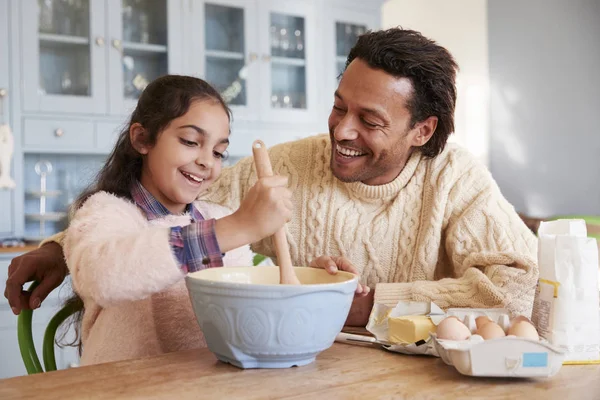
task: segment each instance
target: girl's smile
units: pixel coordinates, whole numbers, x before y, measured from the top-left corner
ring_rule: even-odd
[[[135,147],[144,157],[140,182],[152,195],[174,214],[178,214],[184,211],[186,206],[191,203],[219,176],[229,141],[229,119],[227,113],[220,104],[207,100],[193,102],[186,113],[182,116],[173,120],[159,135],[154,146],[143,145],[144,129],[140,126],[132,127],[132,142],[139,144]]]

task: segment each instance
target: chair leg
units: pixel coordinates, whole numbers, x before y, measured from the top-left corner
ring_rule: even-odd
[[[33,311],[31,310],[25,309],[21,311],[18,317],[17,326],[18,340],[21,356],[28,374],[44,373],[44,372],[36,352],[32,334],[32,321]]]
[[[78,304],[68,304],[56,313],[49,322],[44,334],[43,345],[43,360],[46,372],[56,371],[57,367],[56,364],[54,347],[56,332],[60,325],[69,317],[79,310]]]

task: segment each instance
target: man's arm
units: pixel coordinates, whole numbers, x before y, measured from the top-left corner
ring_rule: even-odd
[[[482,167],[475,166],[452,190],[450,195],[460,206],[450,214],[447,227],[444,233],[445,239],[444,245],[453,271],[453,277],[434,281],[419,281],[407,283],[381,283],[376,286],[375,302],[393,306],[400,300],[425,301],[432,301],[442,308],[455,307],[505,307],[513,314],[530,315],[539,272],[536,259],[537,251],[537,240],[512,207],[501,194],[499,189],[487,171]],[[473,193],[472,187],[478,188],[474,194],[469,195],[465,193]]]
[[[22,309],[37,309],[52,290],[61,285],[68,273],[68,269],[64,257],[61,244],[64,237],[64,232],[60,232],[41,243],[39,248],[14,258],[9,267],[7,280],[4,295],[8,300],[14,314],[19,315]],[[35,281],[41,282],[32,293],[22,290],[26,282]]]

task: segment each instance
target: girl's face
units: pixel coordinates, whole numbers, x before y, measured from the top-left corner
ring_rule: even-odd
[[[158,136],[154,146],[144,145],[144,135],[148,135],[140,125],[135,123],[130,130],[131,140],[137,150],[145,156],[142,169],[141,184],[172,213],[179,214],[185,210],[186,205],[194,201],[220,174],[224,154],[228,147],[230,126],[227,113],[219,103],[204,100],[193,102],[186,114],[173,120]]]

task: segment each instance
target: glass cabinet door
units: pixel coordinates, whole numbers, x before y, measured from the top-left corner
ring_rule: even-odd
[[[222,93],[226,102],[231,105],[247,105],[245,60],[244,9],[240,8],[206,3],[204,12],[205,18],[205,74],[206,80]]]
[[[140,0],[122,0],[122,42],[120,50],[122,51],[123,95],[125,99],[136,100],[149,82],[160,76],[168,73],[167,40],[167,0],[146,1]],[[118,50],[119,44],[114,43]]]
[[[109,53],[111,78],[110,84],[111,114],[127,114],[134,108],[141,93],[150,82],[159,77],[171,72],[171,44],[175,37],[180,36],[175,33],[179,27],[173,27],[171,21],[175,19],[174,14],[181,14],[181,3],[177,0],[172,1],[164,0],[122,0],[117,2],[121,8],[109,10],[110,49]]]
[[[266,33],[265,45],[261,64],[265,65],[265,76],[260,80],[269,82],[269,86],[265,88],[266,98],[262,107],[272,120],[305,122],[314,122],[315,118],[316,99],[315,95],[317,90],[315,69],[318,60],[314,57],[317,45],[315,41],[315,11],[309,3],[286,1],[269,1],[267,10],[263,10],[263,21],[260,25],[260,29]]]
[[[307,109],[306,63],[305,40],[305,18],[270,12],[270,38],[271,84],[270,103],[272,108]]]
[[[347,58],[352,48],[356,43],[359,37],[367,31],[367,27],[366,24],[351,23],[345,22],[335,22],[335,44],[336,48],[335,52],[336,72],[338,77],[344,70]]]
[[[22,19],[25,96],[25,110],[30,111],[60,111],[105,113],[105,83],[104,30],[104,3],[100,0],[25,0],[20,2]],[[31,22],[32,10],[34,18]]]
[[[253,1],[228,0],[215,2],[205,2],[203,12],[204,17],[203,32],[204,41],[203,46],[203,64],[204,78],[220,92],[224,99],[231,106],[235,116],[250,119],[257,118],[256,111],[258,80],[254,63],[257,59],[256,49],[250,49],[252,38],[251,33],[255,25],[254,17],[255,13]]]

